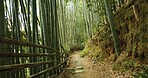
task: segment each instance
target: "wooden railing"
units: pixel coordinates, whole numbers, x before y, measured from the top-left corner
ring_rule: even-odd
[[[0,51],[0,59],[5,59],[5,61],[9,62],[9,64],[5,63],[6,64],[0,64],[0,75],[4,73],[8,74],[6,75],[11,75],[8,77],[11,78],[10,76],[12,76],[13,75],[15,71],[24,70],[26,70],[23,74],[25,73],[26,77],[25,75],[24,77],[31,78],[48,78],[57,76],[64,68],[65,67],[66,67],[67,60],[69,59],[67,55],[64,51],[62,52],[58,52],[58,51],[51,48],[47,46],[36,44],[28,42],[20,41],[9,39],[4,38],[0,37],[0,47],[8,45],[12,48],[12,46],[15,47],[13,46],[18,46],[25,47],[30,48],[28,47],[36,48],[44,50],[46,50],[46,51],[38,53],[22,52],[15,52],[15,48],[14,50],[10,50],[10,52],[6,52],[7,51],[7,48],[5,48],[6,50],[4,50]],[[40,66],[41,66],[40,71],[34,73],[29,75],[28,74],[31,70],[31,68],[38,69],[39,67]],[[15,61],[17,60],[13,58],[17,58],[20,62],[20,60],[23,61],[25,60],[27,62],[19,63],[15,63],[17,62],[12,63],[11,64],[9,60],[11,60]],[[31,61],[30,63],[31,58],[37,58],[43,61]],[[58,55],[60,58],[59,60],[55,59],[57,58]],[[22,74],[17,72],[18,75]],[[18,76],[16,77],[23,78],[23,77],[22,77]],[[65,57],[63,56],[64,54],[65,56]],[[4,51],[5,51],[5,52],[1,52]],[[50,71],[50,75],[49,73]],[[63,47],[62,48],[63,50]],[[50,58],[52,59],[49,59]]]

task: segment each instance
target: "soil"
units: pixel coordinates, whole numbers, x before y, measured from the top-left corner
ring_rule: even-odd
[[[107,62],[99,63],[93,63],[93,61],[87,57],[82,58],[81,56],[80,58],[80,52],[82,51],[76,51],[71,55],[71,59],[69,61],[70,63],[67,69],[67,70],[62,73],[61,74],[58,78],[131,78],[133,77],[129,74],[125,72],[115,71],[112,70],[112,66],[111,63]]]

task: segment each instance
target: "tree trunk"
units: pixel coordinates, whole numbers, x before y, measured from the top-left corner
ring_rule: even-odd
[[[1,10],[0,15],[0,35],[1,37],[5,37],[5,23],[4,25],[5,20],[4,7],[4,1],[2,0],[0,0],[0,12]],[[5,58],[1,58],[0,56],[0,65],[5,65],[6,63],[6,59]],[[7,73],[5,71],[4,73],[0,73],[0,77],[3,78],[7,78]],[[5,52],[5,46],[1,44],[0,45],[0,52]]]
[[[116,33],[115,25],[113,19],[113,15],[111,11],[110,1],[108,0],[104,0],[105,5],[107,14],[108,16],[108,22],[109,20],[110,27],[112,34],[114,42],[115,52],[116,50],[116,56],[118,57],[120,55],[120,51],[119,40],[117,36],[117,31]]]

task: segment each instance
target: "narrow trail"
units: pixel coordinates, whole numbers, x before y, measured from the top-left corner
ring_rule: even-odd
[[[124,72],[114,71],[113,72],[111,64],[107,63],[108,62],[103,63],[99,63],[95,64],[88,58],[87,57],[83,58],[80,57],[80,51],[75,51],[71,56],[69,68],[68,66],[67,71],[63,72],[58,78],[133,78],[128,74]]]

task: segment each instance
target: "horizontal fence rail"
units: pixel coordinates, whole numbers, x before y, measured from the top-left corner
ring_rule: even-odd
[[[0,43],[4,44],[15,45],[27,46],[39,48],[47,49],[55,51],[59,52],[58,51],[54,49],[47,46],[36,44],[28,42],[23,41],[19,41],[5,38],[1,37],[0,38]]]
[[[66,64],[66,61],[70,58],[66,58],[63,62],[57,65],[52,67],[40,72],[30,76],[29,78],[34,78],[42,74],[52,70],[53,69],[57,68],[64,64],[65,62]]]
[[[0,57],[38,57],[51,56],[55,56],[57,54],[55,53],[18,53],[4,52],[0,52]]]
[[[59,46],[63,47],[61,49],[62,52],[60,52],[54,49],[47,46],[36,44],[28,42],[23,41],[19,41],[11,39],[7,39],[7,38],[0,37],[0,48],[4,43],[4,45],[8,45],[10,46],[9,48],[15,47],[18,46],[16,47],[22,46],[20,47],[30,48],[30,47],[34,48],[38,48],[38,50],[43,50],[47,52],[31,53],[28,51],[29,52],[16,52],[16,49],[12,50],[7,52],[7,50],[0,50],[0,59],[4,59],[6,62],[6,64],[0,64],[0,74],[3,74],[1,73],[6,72],[12,75],[14,74],[12,73],[17,73],[19,71],[25,70],[24,74],[25,73],[27,75],[23,78],[27,77],[28,78],[46,78],[55,77],[65,68],[67,64],[66,65],[68,58],[69,60],[68,56],[64,50],[63,46],[61,45]],[[39,65],[41,67],[40,70],[29,75],[26,73],[25,72],[29,71],[31,71],[31,69],[35,69],[33,70],[39,69]],[[49,75],[49,74],[47,75],[48,72],[56,72]],[[59,60],[56,58],[60,57]],[[29,69],[25,69],[25,68],[29,68]],[[22,74],[24,73],[20,73],[18,74]],[[54,58],[55,60],[52,59]],[[21,76],[20,78],[22,78]]]
[[[13,70],[25,68],[30,67],[41,65],[45,64],[49,64],[53,62],[51,61],[47,61],[49,62],[37,62],[24,64],[20,64],[6,65],[0,66],[0,73],[2,71],[3,72],[4,71]]]

